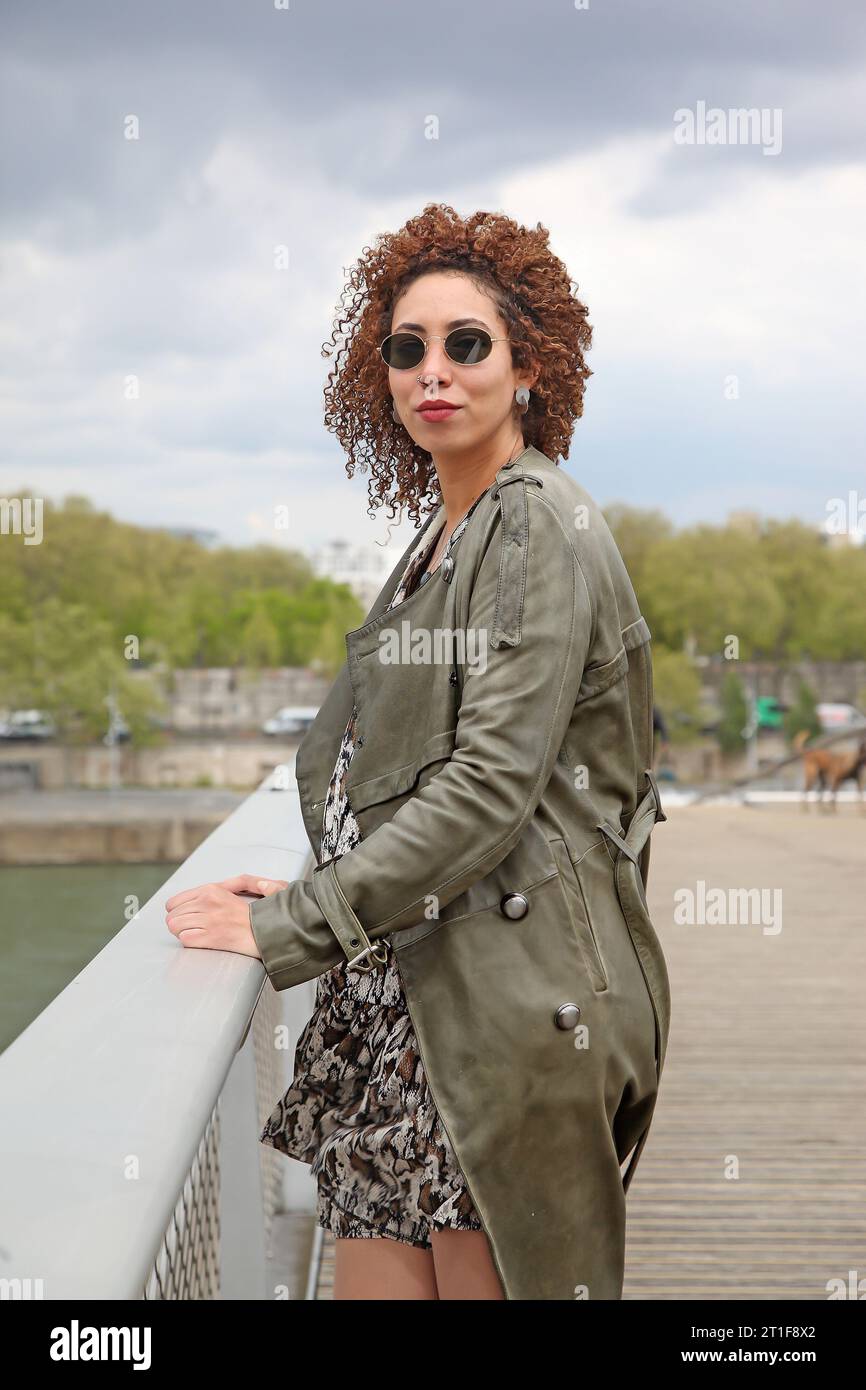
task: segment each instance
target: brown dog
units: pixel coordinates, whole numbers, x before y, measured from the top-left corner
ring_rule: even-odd
[[[860,793],[861,811],[864,811],[864,774],[866,770],[866,739],[862,739],[855,751],[834,752],[827,748],[807,749],[803,747],[809,736],[808,731],[800,730],[792,741],[793,746],[802,755],[804,767],[804,795],[801,804],[803,810],[808,810],[808,794],[817,783],[817,804],[824,804],[823,793],[826,787],[830,792],[830,803],[834,812],[836,808],[836,794],[840,785],[851,778],[856,781]]]

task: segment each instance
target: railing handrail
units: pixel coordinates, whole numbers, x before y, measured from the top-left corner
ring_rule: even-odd
[[[41,1281],[43,1298],[139,1298],[205,1130],[268,977],[259,960],[236,953],[183,947],[165,925],[165,900],[185,888],[247,872],[292,880],[305,876],[311,855],[298,801],[293,761],[274,771],[211,833],[103,949],[0,1055],[0,1280]]]

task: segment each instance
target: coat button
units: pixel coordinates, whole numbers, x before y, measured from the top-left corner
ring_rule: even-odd
[[[558,1028],[565,1030],[573,1029],[578,1023],[581,1011],[579,1006],[569,1002],[559,1006],[554,1016],[554,1020]]]
[[[500,909],[506,917],[516,920],[525,917],[530,907],[527,899],[522,893],[510,893],[503,896],[500,903]]]
[[[454,560],[452,556],[446,555],[441,564],[442,578],[446,583],[450,583],[454,568]]]

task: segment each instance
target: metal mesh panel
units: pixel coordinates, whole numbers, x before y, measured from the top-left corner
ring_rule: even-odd
[[[146,1300],[213,1300],[219,1298],[220,1244],[219,1204],[220,1188],[219,1148],[220,1132],[220,1106],[218,1097],[142,1296]],[[255,1070],[256,1110],[260,1128],[264,1126],[283,1083],[275,1041],[275,1028],[282,1020],[280,996],[266,980],[251,1023]],[[265,1239],[268,1243],[279,1199],[281,1179],[278,1151],[259,1144]]]
[[[142,1296],[146,1300],[213,1300],[219,1297],[219,1097],[186,1180]]]
[[[266,979],[252,1022],[252,1035],[255,1059],[256,1097],[256,1110],[260,1132],[274,1108],[276,1098],[285,1088],[284,1070],[279,1059],[286,1055],[275,1047],[275,1028],[283,1022],[281,994]],[[270,1237],[274,1216],[279,1204],[282,1180],[282,1158],[273,1146],[259,1144],[263,1201],[263,1219],[266,1248],[270,1251]]]

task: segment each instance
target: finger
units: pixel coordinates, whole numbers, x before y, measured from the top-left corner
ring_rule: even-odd
[[[174,895],[165,902],[165,906],[169,911],[175,906],[198,897],[201,893],[208,885],[202,884],[190,889],[184,890]]]
[[[184,947],[200,947],[208,945],[205,939],[207,934],[204,928],[196,928],[186,927],[176,933],[178,939]]]
[[[235,893],[253,893],[261,895],[268,895],[279,891],[283,888],[288,886],[288,881],[260,878],[251,874],[243,874],[231,879],[221,881],[219,885]]]
[[[177,937],[183,932],[193,929],[204,932],[208,925],[208,920],[205,914],[198,911],[175,911],[166,915],[166,927]]]
[[[188,899],[188,900],[178,903],[173,907],[167,908],[166,917],[178,918],[195,914],[201,913],[202,909],[202,905],[199,899]]]
[[[258,891],[255,886],[255,876],[250,874],[240,874],[233,877],[219,881],[219,885],[229,891],[236,893],[244,891]]]
[[[288,886],[288,881],[259,878],[254,880],[254,886],[256,891],[264,895],[269,895],[280,891],[284,888]]]

